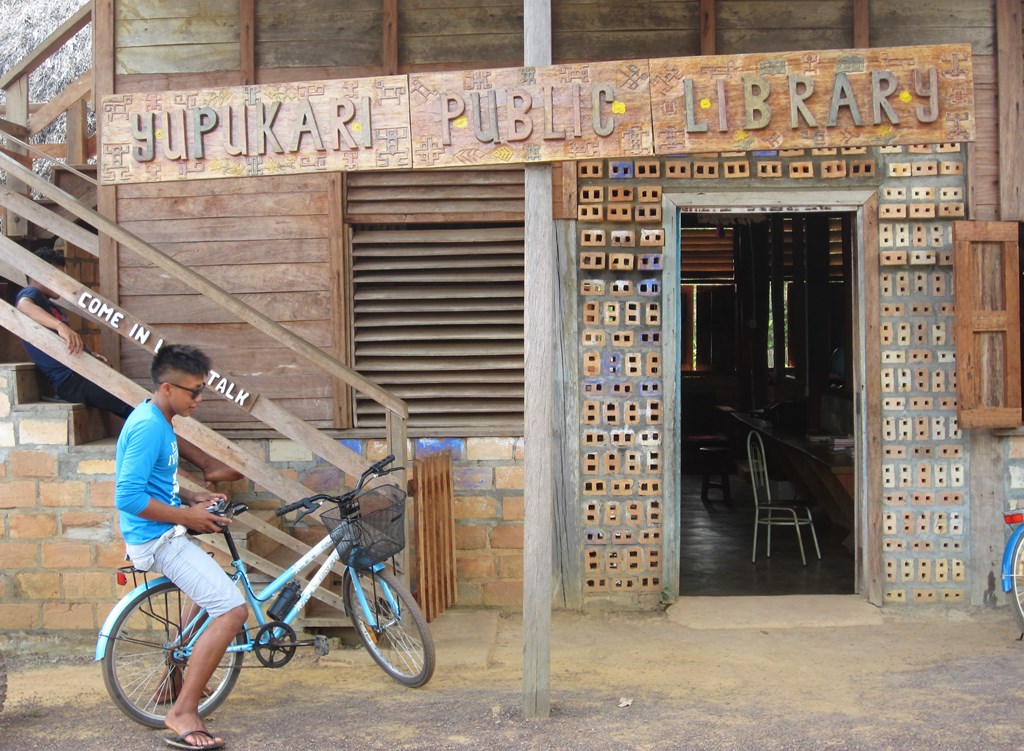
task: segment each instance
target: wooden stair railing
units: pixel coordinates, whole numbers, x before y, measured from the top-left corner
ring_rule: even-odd
[[[69,40],[92,22],[92,4],[91,0],[84,3],[74,14],[9,70],[0,77],[0,88],[6,95],[3,118],[0,122],[0,130],[17,137],[27,140],[41,132],[63,113],[67,112],[65,144],[39,144],[32,150],[52,158],[65,158],[68,164],[85,164],[89,156],[95,154],[95,138],[87,137],[87,111],[86,102],[92,95],[92,71],[86,72],[53,99],[34,109],[29,99],[29,77]],[[29,230],[24,218],[16,214],[4,212],[4,234],[16,237],[25,236]],[[15,158],[26,159],[28,152],[24,145],[9,145],[0,151]],[[16,192],[25,193],[24,186],[17,180],[9,179],[7,187]]]
[[[343,469],[348,467],[350,474],[370,465],[357,454],[290,413],[269,399],[253,392],[255,400],[247,411],[288,437],[306,446],[327,461]],[[88,293],[91,299],[111,310],[119,310],[114,305],[66,274],[35,257],[12,240],[0,236],[0,274],[12,268],[44,283],[74,307],[84,292]],[[132,316],[125,315],[113,329],[137,346],[144,346],[130,334],[135,324],[150,332],[147,342],[150,347],[162,338],[159,331]],[[201,445],[209,453],[246,474],[245,468],[236,465],[237,458],[218,445]],[[68,366],[77,371],[81,361],[73,360]],[[0,190],[0,204],[6,197]],[[99,318],[99,323],[109,325],[108,321]],[[99,382],[105,389],[107,383]],[[11,279],[20,283],[20,279]]]
[[[49,102],[33,105],[29,102],[29,75],[92,20],[92,2],[88,2],[0,78],[0,89],[7,94],[0,131],[7,144],[0,149],[8,174],[8,187],[0,187],[0,201],[7,235],[19,236],[27,231],[26,219],[98,257],[98,236],[28,197],[26,186],[32,186],[71,215],[93,224],[101,232],[106,223],[107,234],[162,268],[170,270],[136,245],[136,241],[159,255],[158,251],[64,193],[61,200],[47,193],[50,185],[33,173],[31,153],[48,159],[65,158],[67,165],[84,165],[95,152],[95,138],[87,135],[87,101],[92,95],[92,71],[87,71]],[[381,403],[387,414],[387,440],[399,466],[406,464],[406,404],[384,391],[252,309],[243,311],[254,316],[242,315],[236,307],[248,308],[222,290],[194,275],[192,279],[208,289],[197,290],[322,368]],[[238,446],[196,423],[184,421],[178,432],[287,501],[308,494],[308,489],[281,476],[273,468],[246,454]],[[264,397],[251,409],[255,416],[346,472],[351,480],[367,465],[366,461]],[[131,402],[141,399],[145,390],[104,365],[93,374],[94,357],[67,364],[112,392]],[[38,259],[0,235],[0,273],[20,284],[25,284],[25,269]],[[53,338],[15,310],[5,303],[0,315],[4,326],[44,350],[53,345]],[[240,525],[261,533],[301,555],[309,549],[304,543],[251,514],[237,519]],[[33,277],[45,282],[72,303],[84,289],[77,282],[44,264],[31,270]],[[30,144],[26,143],[66,111],[67,115],[66,144]],[[282,568],[250,551],[243,553],[249,565],[276,576]],[[341,599],[320,586],[315,596],[333,607],[342,609]],[[97,181],[67,166],[54,164],[95,187]],[[51,354],[61,362],[67,354],[59,344]],[[19,165],[33,176],[18,180]],[[173,266],[192,272],[168,259]],[[89,215],[104,221],[90,221]]]
[[[91,209],[21,165],[8,155],[0,153],[0,167],[24,182],[55,203],[165,271],[174,278],[189,286],[211,301],[298,354],[314,365],[380,404],[385,410],[389,449],[396,457],[396,466],[406,467],[407,455],[406,450],[408,407],[406,403],[345,365],[192,270],[169,257],[153,246]],[[309,447],[327,460],[344,470],[352,480],[369,464],[356,454],[331,441],[333,448],[329,456],[323,454],[314,446]],[[80,246],[89,253],[98,245]],[[9,196],[0,193],[0,206]],[[322,442],[312,438],[317,446],[322,446]],[[10,263],[10,256],[3,256],[4,260]]]
[[[69,355],[63,341],[4,301],[0,300],[0,324],[17,335],[128,403],[137,403],[149,395],[148,391],[99,360],[88,355]],[[216,445],[216,454],[221,458],[230,457],[230,463],[244,472],[247,477],[285,501],[293,501],[311,494],[309,489],[279,472],[271,466],[192,418],[177,418],[174,424],[175,431],[194,443],[209,448]],[[309,551],[309,546],[253,514],[246,514],[235,518],[238,525],[265,535],[301,556]],[[265,573],[281,572],[281,567],[247,550],[242,559]],[[343,609],[340,596],[320,587],[314,596],[334,608]],[[0,242],[11,243],[8,239],[0,237]],[[211,542],[204,537],[202,542]]]
[[[456,574],[452,477],[452,455],[448,452],[442,452],[414,462],[414,473],[411,485],[415,499],[417,599],[428,623],[456,602]]]

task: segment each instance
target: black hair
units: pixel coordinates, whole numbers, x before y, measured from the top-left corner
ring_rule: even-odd
[[[66,259],[63,254],[48,246],[45,246],[33,251],[33,254],[40,259],[53,266],[63,268],[66,264]]]
[[[207,376],[211,367],[211,359],[203,352],[194,346],[170,344],[162,347],[155,355],[150,369],[151,378],[154,385],[160,384],[171,371],[193,375]]]

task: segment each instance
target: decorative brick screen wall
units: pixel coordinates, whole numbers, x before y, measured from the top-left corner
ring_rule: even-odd
[[[879,266],[880,302],[881,382],[868,385],[881,394],[883,537],[869,544],[883,547],[885,599],[888,603],[962,601],[965,595],[967,494],[965,444],[956,422],[956,378],[953,348],[952,221],[965,218],[965,159],[959,144],[927,146],[801,150],[622,161],[581,161],[577,165],[581,413],[580,511],[584,530],[584,597],[590,601],[607,599],[640,607],[656,602],[663,583],[662,512],[664,504],[679,502],[662,496],[666,452],[678,449],[663,445],[662,369],[679,367],[661,360],[662,255],[677,240],[663,236],[661,193],[741,190],[778,193],[787,189],[873,189],[879,192]]]

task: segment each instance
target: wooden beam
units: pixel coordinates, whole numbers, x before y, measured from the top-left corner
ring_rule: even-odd
[[[554,299],[554,281],[557,277],[555,238],[551,214],[552,198],[551,167],[547,165],[526,165],[525,172],[525,277],[524,283],[525,343],[525,483],[523,633],[523,708],[526,719],[545,718],[550,715],[550,644],[552,597],[552,524],[554,484],[554,458],[558,449],[553,444],[554,331],[558,317]],[[524,66],[551,65],[551,0],[524,0]]]
[[[0,89],[7,89],[10,84],[17,79],[34,71],[41,65],[57,50],[90,22],[92,14],[92,2],[87,0],[76,12],[17,64],[0,77]]]
[[[999,204],[999,219],[1003,221],[1020,221],[1024,220],[1024,158],[1024,149],[1020,141],[1020,134],[1024,128],[1024,61],[1022,49],[1022,10],[1020,0],[996,0],[996,9],[998,101]]]
[[[716,0],[699,0],[700,47],[700,55],[716,55],[716,23],[717,17]]]
[[[28,130],[26,125],[24,125],[13,123],[5,119],[0,118],[0,130],[21,139],[25,139],[28,134]]]
[[[365,459],[286,410],[267,397],[256,395],[252,403],[244,408],[255,417],[347,473],[350,483],[354,485],[356,478],[370,465]],[[31,277],[44,283],[64,300],[70,303],[69,309],[75,310],[73,305],[82,291],[82,284],[31,255],[11,241],[0,238],[0,259],[12,266],[28,273]],[[131,337],[132,323],[149,331],[149,343],[170,339],[154,327],[132,315],[128,314],[116,329],[117,333],[136,344],[140,344]],[[109,308],[118,309],[98,293],[92,293],[95,299]],[[242,471],[229,457],[221,456],[212,451],[213,455]],[[404,421],[399,421],[402,425],[402,436],[404,439]],[[101,319],[105,329],[110,325]],[[405,456],[396,450],[396,456]]]
[[[115,69],[115,23],[114,0],[92,0],[93,8],[93,110],[96,115],[96,132],[101,136],[104,125],[104,120],[101,103],[104,96],[116,94]],[[114,239],[100,232],[99,245],[99,291],[114,303],[119,303],[118,248]],[[97,213],[113,222],[117,222],[117,187],[100,185],[97,189]],[[103,351],[115,368],[121,368],[121,338],[106,328],[102,328],[101,335]]]
[[[29,126],[29,81],[27,76],[22,76],[13,80],[7,88],[7,118],[15,125]],[[4,212],[3,234],[10,237],[25,237],[28,232],[28,223],[22,216],[8,212]],[[26,185],[9,172],[7,176],[7,187],[15,192],[27,195],[29,191]],[[24,155],[28,152],[25,147],[16,143],[9,143],[3,154],[10,152],[19,155]],[[24,158],[19,156],[14,158],[19,164],[24,163]],[[31,160],[28,160],[28,169],[31,173]]]
[[[84,73],[77,79],[62,90],[58,95],[29,117],[29,135],[34,136],[42,131],[59,116],[70,109],[77,102],[91,95],[92,87],[93,71],[89,70]]]
[[[857,496],[857,524],[856,557],[859,565],[856,574],[856,590],[874,605],[882,606],[884,595],[884,566],[882,546],[877,542],[884,537],[884,514],[882,464],[882,448],[881,339],[879,295],[878,195],[874,192],[857,213],[859,248],[862,252],[855,281],[855,317],[853,359],[855,394],[860,397],[856,418],[860,424],[861,443],[866,446],[867,460],[860,463],[862,468],[855,479],[855,484],[864,482]]]
[[[96,383],[113,395],[129,404],[138,403],[150,396],[150,392],[94,357],[85,354],[69,355],[63,341],[7,303],[0,303],[0,324],[86,378]],[[283,500],[290,502],[310,495],[309,489],[284,475],[237,445],[191,418],[176,418],[174,424],[175,432],[236,468],[248,478]],[[2,243],[14,242],[0,237]]]
[[[398,0],[383,0],[382,23],[382,32],[383,36],[382,45],[382,59],[383,76],[399,74],[398,23],[399,17]]]
[[[853,46],[859,49],[868,48],[870,45],[870,0],[852,0],[853,4],[852,22],[853,26]]]
[[[90,155],[88,147],[89,143],[88,132],[87,107],[84,99],[78,99],[67,109],[66,146],[66,163],[73,166],[86,164]]]
[[[333,337],[332,350],[335,357],[342,363],[351,364],[352,358],[351,326],[353,311],[350,245],[350,230],[345,221],[346,173],[336,173],[328,179],[328,208],[329,228],[328,232],[332,330]],[[341,429],[353,428],[353,409],[351,388],[339,379],[332,379],[335,406],[334,415],[335,427]]]
[[[190,268],[176,261],[106,217],[86,207],[78,201],[4,155],[0,153],[0,164],[7,163],[20,178],[51,200],[98,229],[100,233],[127,247],[147,261],[162,269],[240,319],[266,334],[331,375],[342,379],[385,408],[403,419],[408,419],[408,405],[389,392],[348,367],[254,308],[238,299]]]
[[[240,77],[242,85],[252,85],[256,83],[255,55],[255,0],[239,0],[239,22],[240,66]]]
[[[17,212],[36,225],[70,242],[76,246],[95,256],[99,254],[99,239],[97,235],[48,209],[27,196],[20,194],[0,186],[0,206]]]
[[[567,609],[581,610],[583,606],[583,540],[579,507],[580,426],[579,422],[580,374],[578,362],[579,322],[575,314],[562,315],[555,323],[558,333],[555,338],[556,362],[554,373],[554,398],[553,415],[558,416],[555,429],[554,447],[558,452],[555,458],[555,488],[552,519],[555,602]],[[554,224],[558,271],[556,278],[558,298],[561,302],[557,309],[577,312],[579,303],[576,276],[578,261],[576,249],[575,222],[562,221]],[[575,174],[575,162],[562,162],[563,166]]]

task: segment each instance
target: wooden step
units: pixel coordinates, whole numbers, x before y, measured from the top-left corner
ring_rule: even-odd
[[[22,412],[37,410],[51,420],[57,413],[66,412],[68,422],[68,445],[79,446],[99,441],[116,435],[118,419],[102,410],[79,403],[66,402],[47,395],[52,393],[52,388],[47,380],[33,363],[7,363],[3,366],[12,371],[15,382],[12,410]]]

